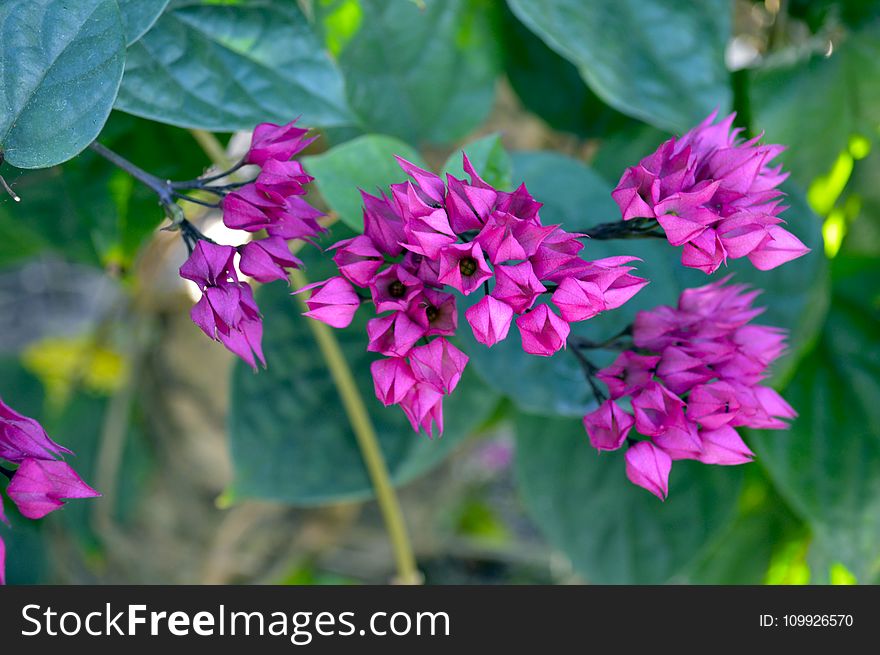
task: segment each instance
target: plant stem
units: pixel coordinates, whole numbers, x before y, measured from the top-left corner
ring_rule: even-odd
[[[308,323],[318,344],[341,398],[342,402],[363,457],[389,537],[397,569],[396,583],[401,584],[421,584],[422,577],[418,569],[401,508],[373,425],[350,368],[335,336],[328,325],[309,319]],[[193,136],[216,165],[223,168],[230,164],[222,146],[213,134],[192,129]],[[302,271],[294,270],[291,274],[292,283],[298,290],[309,283]],[[297,295],[298,302],[305,308],[305,300]]]
[[[384,519],[397,566],[397,583],[402,584],[421,584],[421,576],[418,571],[398,498],[391,482],[389,473],[372,423],[351,371],[337,340],[329,327],[319,321],[307,320],[329,369],[342,401],[359,446],[375,492],[376,498]],[[296,270],[290,275],[295,288],[301,288],[309,282],[301,271]],[[297,295],[298,302],[306,309],[305,300]]]
[[[167,207],[174,203],[170,185],[166,182],[142,169],[116,153],[96,141],[88,146],[94,151],[115,165],[128,173],[154,191],[159,196],[161,203]]]
[[[599,224],[581,232],[587,237],[598,240],[642,238],[665,238],[665,234],[655,218],[636,218],[629,221],[617,221]]]

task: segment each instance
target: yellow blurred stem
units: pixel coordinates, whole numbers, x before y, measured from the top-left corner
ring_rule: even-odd
[[[331,329],[321,322],[308,319],[308,324],[317,342],[342,400],[344,408],[362,454],[389,537],[398,573],[394,581],[398,584],[421,584],[422,577],[418,569],[398,498],[390,478],[389,472],[373,425],[352,373],[339,344]],[[199,130],[191,130],[193,136],[211,160],[219,167],[227,167],[230,162],[222,146],[213,134]],[[294,270],[291,275],[292,283],[297,290],[309,284],[302,271]],[[303,307],[307,308],[303,297],[299,294],[296,299]],[[301,247],[302,243],[295,243],[292,248],[294,252]],[[332,223],[336,216],[331,216],[325,224]]]
[[[341,398],[347,415],[355,435],[373,486],[387,529],[397,567],[397,584],[419,584],[421,579],[410,543],[400,505],[387,468],[376,433],[350,368],[335,336],[330,328],[323,323],[309,319],[308,324],[318,344]],[[291,273],[292,284],[298,289],[309,283],[301,271],[296,270]],[[298,294],[297,299],[303,309],[307,309],[304,298]]]

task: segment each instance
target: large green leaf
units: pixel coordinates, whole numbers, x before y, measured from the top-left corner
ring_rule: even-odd
[[[819,548],[841,562],[863,582],[869,582],[880,574],[880,332],[880,315],[878,303],[878,271],[876,265],[865,273],[839,282],[856,292],[835,295],[822,338],[815,352],[803,361],[785,392],[786,398],[800,414],[788,431],[759,433],[754,438],[756,449],[782,494],[811,526]]]
[[[117,0],[121,13],[127,44],[130,45],[143,36],[155,22],[169,4],[169,0]]]
[[[731,6],[727,0],[709,0],[697,3],[681,2],[677,0],[619,0],[613,3],[602,0],[508,0],[509,5],[518,18],[553,49],[576,65],[595,93],[619,111],[665,129],[685,130],[717,108],[725,113],[731,104],[729,76],[724,63],[724,50],[731,31]]]
[[[790,354],[774,368],[780,378],[790,373],[801,351],[817,335],[827,304],[827,265],[822,253],[818,221],[795,188],[790,188],[789,228],[815,250],[809,255],[769,272],[756,271],[748,261],[734,261],[711,278],[679,264],[680,252],[664,240],[588,241],[582,254],[587,260],[626,254],[639,257],[644,261],[636,263],[638,274],[650,280],[650,285],[623,307],[585,322],[572,325],[573,333],[595,340],[608,338],[632,322],[637,311],[663,304],[674,304],[683,288],[702,285],[734,271],[736,280],[767,290],[760,300],[768,307],[760,322],[792,329]],[[571,416],[583,415],[592,405],[593,399],[576,359],[564,351],[549,359],[523,353],[517,329],[513,328],[506,340],[488,349],[477,343],[466,328],[461,334],[466,349],[481,376],[492,386],[512,399],[521,408],[532,413]],[[567,230],[576,232],[619,217],[619,210],[610,197],[610,186],[588,167],[562,155],[546,152],[514,153],[514,183],[524,181],[532,194],[543,204],[541,214],[544,224],[561,224]],[[592,357],[599,366],[609,363],[613,353],[598,352]],[[471,303],[479,300],[480,294],[476,292],[465,301]]]
[[[127,268],[140,245],[158,226],[164,215],[153,192],[89,150],[70,162],[46,170],[21,172],[7,177],[21,197],[21,202],[15,203],[8,199],[0,199],[0,267],[49,250],[69,260]],[[188,179],[200,174],[206,162],[190,136],[184,131],[115,112],[111,117],[100,140],[162,178]],[[162,149],[155,148],[156,143],[162,143]]]
[[[817,55],[806,61],[779,65],[755,73],[752,88],[752,99],[755,130],[765,131],[767,140],[785,144],[787,148],[782,157],[798,181],[806,183],[829,170],[841,152],[846,149],[849,137],[856,133],[876,139],[880,116],[880,27],[853,35],[838,46],[830,57]]]
[[[395,0],[334,0],[316,3],[316,12],[328,38],[328,45],[338,53],[339,64],[345,76],[349,101],[368,131],[388,133],[410,142],[450,142],[462,137],[481,123],[490,111],[494,95],[494,83],[500,64],[494,29],[495,14],[491,3],[484,0],[428,0],[419,7],[418,3]]]
[[[526,108],[539,116],[555,129],[572,132],[585,137],[600,136],[636,125],[634,121],[614,110],[599,99],[587,86],[576,66],[552,50],[505,8],[503,12],[503,40],[506,74],[515,92]]]
[[[576,569],[588,582],[612,584],[653,584],[665,582],[685,569],[733,518],[742,477],[741,468],[708,466],[694,462],[676,462],[670,475],[668,499],[664,502],[626,480],[623,451],[600,454],[591,447],[579,421],[521,416],[517,421],[517,442],[516,472],[521,495],[529,513],[552,544],[568,556]]]
[[[229,430],[235,470],[232,497],[253,497],[274,499],[304,506],[370,497],[372,488],[361,455],[337,391],[306,321],[283,285],[264,286],[257,298],[266,317],[264,348],[269,368],[256,374],[242,364],[233,373]],[[498,398],[467,370],[455,391],[444,401],[445,431],[440,439],[414,433],[399,407],[384,408],[375,397],[369,366],[376,357],[366,351],[365,321],[368,308],[364,307],[351,327],[335,332],[371,416],[394,483],[399,485],[417,477],[441,461],[492,412]]]
[[[331,126],[350,124],[353,119],[345,103],[341,76],[302,14],[293,3],[272,0],[231,5],[204,5],[197,3],[183,3],[164,13],[151,29],[129,49],[124,79],[116,106],[124,111],[174,125],[220,131],[250,128],[262,121],[287,122],[301,114],[304,125]]]
[[[362,200],[359,189],[376,195],[380,188],[388,194],[387,185],[407,179],[406,173],[399,166],[393,155],[400,156],[420,166],[426,166],[418,153],[409,146],[396,138],[380,135],[366,135],[337,146],[319,155],[304,157],[303,162],[308,171],[317,178],[316,186],[327,203],[349,227],[359,232],[363,231]]]
[[[125,44],[122,21],[116,0],[10,0],[0,4],[0,138],[0,149],[9,163],[20,168],[45,168],[70,159],[95,139],[107,119],[118,91],[125,59]]]

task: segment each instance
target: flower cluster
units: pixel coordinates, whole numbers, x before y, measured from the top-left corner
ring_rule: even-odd
[[[784,148],[778,145],[760,145],[757,138],[745,141],[739,138],[740,129],[732,129],[733,114],[713,125],[716,115],[714,111],[707,119],[678,139],[671,138],[637,165],[626,170],[612,194],[626,221],[638,218],[655,219],[662,227],[670,244],[682,247],[682,265],[712,273],[728,260],[746,257],[760,270],[769,270],[807,253],[809,249],[796,237],[781,226],[784,221],[778,215],[786,208],[780,205],[783,193],[777,188],[788,175],[770,163]]]
[[[580,257],[582,234],[569,233],[555,225],[543,226],[539,216],[540,204],[529,194],[524,185],[512,192],[499,191],[480,178],[465,155],[464,166],[469,182],[447,174],[447,181],[402,159],[397,161],[412,180],[392,185],[390,196],[364,194],[364,234],[333,245],[334,259],[341,275],[309,286],[308,315],[337,328],[349,325],[362,300],[355,288],[367,289],[378,316],[368,321],[369,350],[387,357],[372,364],[376,395],[385,405],[399,404],[416,430],[422,429],[432,436],[434,423],[442,433],[442,398],[456,387],[468,358],[445,338],[455,334],[459,321],[454,291],[467,296],[481,289],[485,295],[464,313],[476,340],[489,347],[506,338],[515,321],[525,352],[548,357],[565,347],[570,322],[582,321],[624,304],[647,283],[630,274],[633,257],[616,257],[589,262]],[[548,294],[557,311],[538,299]]]
[[[294,127],[295,121],[283,126],[266,123],[256,126],[248,154],[232,171],[246,164],[258,165],[261,169],[256,179],[245,184],[233,184],[231,192],[220,191],[224,224],[229,228],[253,233],[265,232],[265,236],[236,247],[214,244],[186,223],[180,228],[191,250],[190,257],[180,269],[180,275],[196,283],[204,294],[191,312],[192,320],[211,338],[219,341],[254,368],[257,360],[266,365],[261,347],[262,329],[261,317],[248,283],[239,279],[235,264],[236,254],[240,272],[260,282],[288,279],[286,269],[299,267],[302,263],[289,251],[288,240],[310,240],[324,230],[317,221],[323,215],[304,199],[306,185],[313,180],[304,170],[299,162],[289,160],[313,141],[305,136],[308,130]],[[218,188],[207,187],[216,193]]]
[[[677,307],[661,306],[638,314],[633,327],[634,350],[623,351],[612,365],[600,371],[596,376],[605,383],[611,397],[583,419],[591,444],[599,450],[616,450],[625,443],[632,428],[648,439],[631,442],[625,458],[628,479],[664,499],[672,460],[693,459],[709,464],[733,465],[751,461],[752,453],[734,428],[784,429],[785,421],[797,414],[775,390],[761,384],[769,365],[784,352],[785,331],[777,328],[748,324],[764,310],[751,305],[759,293],[742,285],[726,285],[726,279],[702,287],[683,291]],[[619,401],[628,399],[632,411],[626,411]]]
[[[31,519],[39,519],[64,505],[63,499],[95,497],[101,495],[83,482],[73,469],[57,457],[71,452],[50,439],[39,423],[14,411],[0,399],[0,459],[18,467],[12,470],[0,465],[0,472],[10,479],[5,492],[24,517]],[[0,537],[0,585],[5,583],[5,543]],[[0,496],[0,522],[8,523],[4,513],[2,496]]]

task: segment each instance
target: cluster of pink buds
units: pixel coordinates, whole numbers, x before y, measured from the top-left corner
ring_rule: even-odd
[[[219,341],[254,368],[258,360],[266,365],[261,346],[262,320],[249,284],[239,278],[236,265],[241,273],[261,282],[288,279],[287,269],[300,267],[301,263],[291,252],[288,243],[292,240],[310,240],[324,230],[317,220],[323,215],[304,199],[306,185],[313,180],[293,157],[313,140],[306,137],[307,130],[295,127],[293,122],[283,126],[266,123],[255,126],[250,148],[243,160],[230,170],[187,187],[214,193],[222,197],[217,206],[223,210],[223,222],[228,228],[253,233],[264,232],[265,236],[236,247],[219,245],[208,240],[184,220],[180,230],[190,250],[190,257],[180,269],[180,275],[196,283],[204,294],[191,312],[192,320],[211,338]],[[212,187],[204,183],[226,176],[247,164],[260,166],[260,172],[254,181]]]
[[[786,421],[797,414],[775,390],[761,384],[771,363],[785,351],[785,332],[778,328],[748,324],[764,310],[751,306],[760,291],[749,290],[743,285],[726,285],[727,279],[683,292],[676,307],[662,306],[638,314],[632,329],[634,350],[623,351],[612,365],[598,372],[596,377],[606,384],[611,397],[583,419],[592,445],[599,450],[616,450],[629,440],[625,466],[630,480],[664,499],[667,493],[672,460],[691,459],[710,464],[732,465],[750,461],[753,455],[734,428],[785,429]],[[646,440],[627,439],[632,427]],[[627,398],[631,412],[620,405]]]
[[[733,114],[714,125],[714,111],[705,121],[679,138],[671,138],[637,165],[626,170],[612,195],[622,211],[624,220],[645,219],[657,220],[670,244],[683,247],[681,264],[712,274],[729,259],[747,257],[759,270],[769,270],[807,253],[809,249],[796,237],[781,226],[784,221],[778,215],[786,208],[780,204],[783,193],[777,188],[788,175],[770,163],[784,148],[778,145],[760,145],[757,138],[745,141],[739,138],[740,129],[732,129]]]
[[[647,283],[631,274],[633,257],[616,257],[589,262],[580,257],[582,235],[541,224],[538,203],[522,185],[512,193],[497,190],[480,178],[465,155],[463,164],[470,182],[448,175],[445,180],[402,159],[397,161],[412,180],[392,185],[390,196],[364,194],[364,234],[333,245],[339,276],[309,286],[308,315],[337,328],[349,325],[362,300],[355,287],[367,290],[378,316],[368,321],[369,350],[387,357],[372,364],[376,395],[385,405],[399,404],[415,428],[433,436],[434,423],[442,433],[442,398],[454,389],[469,358],[446,339],[456,333],[458,318],[455,294],[485,293],[464,315],[477,341],[489,347],[506,338],[512,323],[516,323],[525,352],[548,357],[566,346],[571,322],[582,321],[624,304]],[[546,294],[557,310],[538,300]]]
[[[70,466],[57,458],[71,452],[50,439],[41,425],[35,420],[17,413],[0,399],[0,460],[17,467],[11,470],[0,464],[0,474],[9,479],[5,493],[25,518],[39,519],[64,505],[63,499],[96,497],[101,495],[86,484],[82,480]],[[5,543],[0,537],[0,585],[5,583]],[[9,524],[3,509],[3,501],[0,495],[0,522]]]

